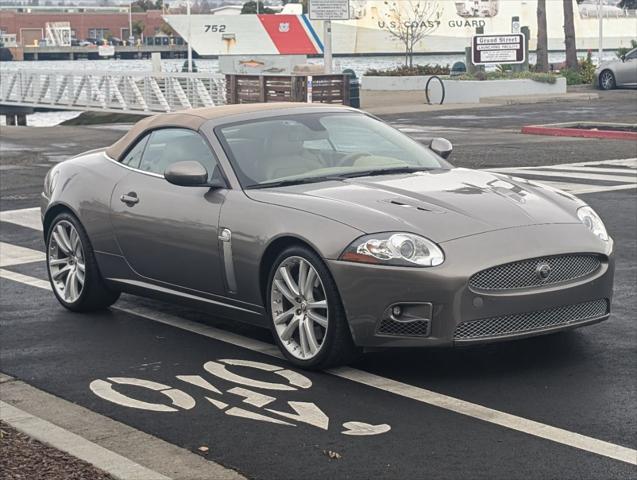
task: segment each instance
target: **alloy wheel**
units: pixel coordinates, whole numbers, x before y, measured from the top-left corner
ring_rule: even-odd
[[[291,355],[302,360],[308,360],[313,358],[318,354],[325,342],[328,326],[329,308],[322,280],[316,270],[305,258],[293,256],[285,259],[278,267],[273,279],[270,295],[272,318],[276,333],[281,343]]]
[[[613,88],[614,88],[614,78],[613,74],[609,71],[605,71],[601,73],[600,81],[601,85],[604,90],[609,90]]]
[[[68,220],[62,220],[54,225],[50,237],[48,249],[48,262],[51,281],[59,297],[68,303],[75,303],[80,296],[84,287],[85,279],[85,256],[80,237],[75,227]]]

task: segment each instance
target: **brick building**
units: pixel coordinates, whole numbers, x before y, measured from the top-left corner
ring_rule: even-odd
[[[47,22],[70,22],[72,37],[81,40],[89,38],[101,39],[110,36],[114,36],[124,40],[129,38],[129,14],[127,8],[94,9],[60,8],[58,12],[50,8],[41,10],[37,8],[5,9],[0,10],[0,32],[7,34],[16,34],[18,44],[23,46],[32,45],[45,37],[45,26]],[[160,32],[160,28],[163,22],[161,10],[151,10],[144,12],[132,12],[132,22],[141,21],[144,26],[144,37],[151,37]]]

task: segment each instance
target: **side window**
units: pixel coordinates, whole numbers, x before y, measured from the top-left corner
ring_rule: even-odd
[[[147,142],[150,135],[145,135],[128,153],[125,157],[121,162],[123,164],[129,166],[133,168],[138,168],[139,166],[142,155]]]
[[[144,152],[139,168],[141,170],[163,175],[167,167],[176,162],[192,160],[200,162],[208,172],[210,180],[215,174],[219,175],[216,158],[200,134],[191,130],[179,128],[166,128],[154,131],[150,134],[150,138]]]
[[[628,60],[633,60],[637,59],[637,50],[636,50],[626,55],[625,59]]]

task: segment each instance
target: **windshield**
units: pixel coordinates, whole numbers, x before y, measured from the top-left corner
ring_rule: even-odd
[[[450,168],[449,164],[426,147],[384,123],[366,115],[358,113],[311,113],[285,116],[240,123],[219,127],[215,130],[244,188],[260,188],[362,176]]]

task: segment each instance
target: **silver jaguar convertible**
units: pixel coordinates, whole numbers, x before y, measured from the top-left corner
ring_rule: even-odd
[[[381,347],[453,346],[520,338],[596,323],[609,317],[614,274],[613,243],[598,215],[581,200],[553,188],[503,175],[454,167],[446,161],[452,145],[442,138],[424,146],[370,115],[347,107],[303,104],[259,104],[208,108],[154,116],[140,121],[116,143],[60,163],[47,174],[42,195],[42,218],[46,242],[48,271],[54,293],[63,306],[74,311],[88,311],[110,307],[122,292],[148,296],[209,310],[213,315],[270,328],[281,351],[293,364],[306,368],[324,368],[346,363],[360,350]]]

